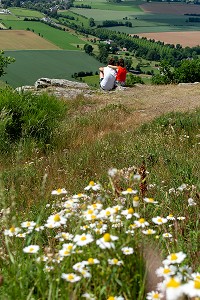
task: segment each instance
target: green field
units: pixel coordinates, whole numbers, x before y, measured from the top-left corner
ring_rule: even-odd
[[[13,7],[14,8],[9,8],[9,9],[13,15],[17,16],[18,17],[31,17],[40,18],[44,17],[44,14],[41,13],[37,11],[23,8]]]
[[[93,8],[91,9],[109,10],[120,11],[129,11],[140,12],[142,11],[138,5],[137,7],[137,2],[129,1],[124,1],[120,3],[110,3],[105,0],[96,0],[98,1],[92,0],[85,0],[80,3],[80,1],[74,1],[74,5],[81,5],[79,4],[89,5]]]
[[[42,77],[57,78],[72,80],[71,75],[76,72],[83,71],[90,71],[97,72],[100,63],[92,57],[80,51],[66,51],[58,50],[45,51],[47,50],[39,51],[35,50],[35,51],[30,50],[28,51],[5,51],[5,55],[13,57],[16,59],[16,62],[8,66],[7,70],[7,74],[0,79],[3,81],[7,81],[7,83],[13,87],[16,87],[24,85],[33,85],[36,80]]]
[[[74,35],[66,31],[59,30],[51,27],[45,24],[40,22],[28,21],[9,21],[7,20],[3,22],[5,24],[7,28],[12,27],[12,29],[21,30],[25,30],[28,28],[38,34],[40,33],[41,36],[59,47],[66,50],[77,50],[76,45],[79,44],[84,44],[84,41],[78,38]]]

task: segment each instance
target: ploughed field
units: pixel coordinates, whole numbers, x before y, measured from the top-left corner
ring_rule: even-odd
[[[198,5],[191,4],[173,3],[155,3],[151,2],[153,3],[147,3],[140,5],[140,8],[145,12],[151,13],[172,14],[180,15],[189,14],[200,14],[200,6]]]

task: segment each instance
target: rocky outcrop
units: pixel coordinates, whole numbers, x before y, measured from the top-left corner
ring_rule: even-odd
[[[63,79],[58,79],[40,78],[35,82],[34,86],[22,86],[15,89],[19,92],[32,92],[37,94],[45,92],[54,95],[59,98],[73,99],[80,95],[87,97],[92,96],[90,95],[94,93],[86,83],[71,81]]]

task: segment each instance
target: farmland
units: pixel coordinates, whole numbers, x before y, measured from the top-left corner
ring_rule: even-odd
[[[0,41],[1,49],[4,50],[22,50],[26,49],[26,50],[30,49],[31,50],[35,49],[45,50],[43,49],[50,50],[57,50],[60,48],[55,45],[44,39],[31,31],[21,30],[15,30],[3,31],[4,30],[0,31]]]
[[[92,57],[87,55],[83,52],[72,51],[52,50],[34,51],[28,50],[30,51],[5,51],[6,56],[10,56],[16,59],[15,63],[8,66],[7,72],[8,74],[2,77],[3,80],[8,82],[11,86],[15,87],[23,85],[33,85],[36,80],[41,77],[60,78],[72,80],[71,75],[76,72],[83,71],[91,71],[95,72],[98,71],[99,62]]]

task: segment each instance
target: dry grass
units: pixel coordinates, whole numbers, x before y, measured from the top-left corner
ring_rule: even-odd
[[[0,41],[1,49],[4,50],[59,50],[60,48],[32,32],[31,31],[19,30],[1,30],[0,33]]]

